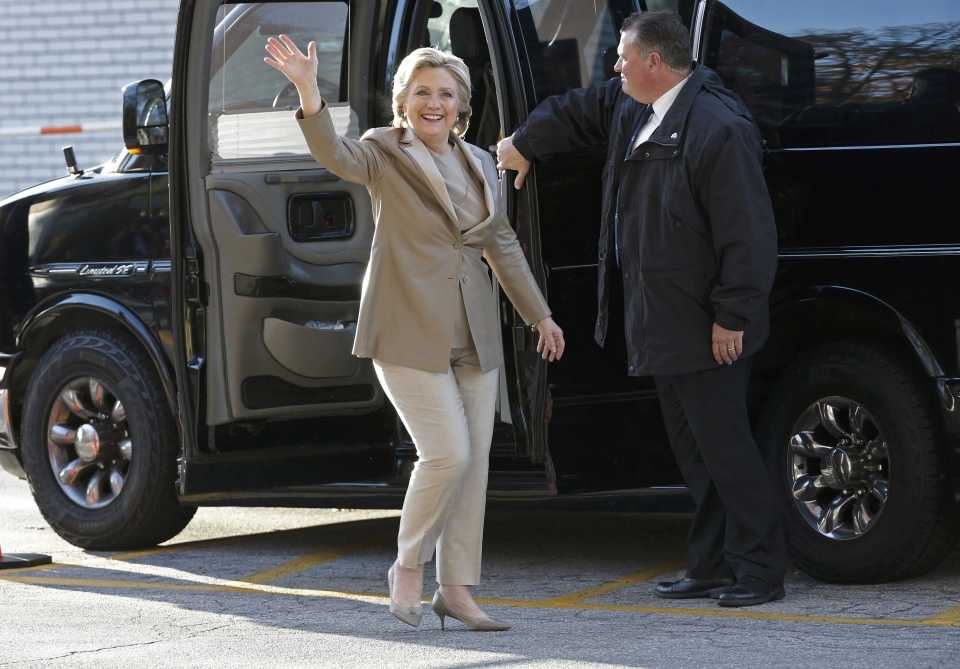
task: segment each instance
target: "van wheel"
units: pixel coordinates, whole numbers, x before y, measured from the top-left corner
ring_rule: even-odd
[[[162,388],[150,361],[134,341],[107,331],[78,331],[56,341],[38,363],[24,401],[22,459],[38,507],[49,524],[60,536],[78,547],[101,550],[131,549],[155,545],[178,534],[193,517],[196,508],[179,505],[175,490],[178,437]]]
[[[799,567],[818,579],[843,583],[888,581],[924,573],[941,561],[957,541],[958,517],[950,495],[942,436],[931,400],[932,388],[895,357],[878,347],[845,342],[823,348],[788,370],[778,383],[762,416],[758,431],[784,504],[784,521],[790,553]]]

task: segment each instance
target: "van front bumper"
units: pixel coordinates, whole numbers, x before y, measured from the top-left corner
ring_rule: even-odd
[[[25,480],[26,476],[16,452],[11,450],[0,450],[0,469],[1,469],[18,478]]]
[[[940,378],[936,380],[937,390],[941,403],[940,408],[946,430],[948,445],[949,466],[955,502],[960,510],[960,378]]]
[[[9,403],[9,391],[4,388],[0,390],[0,468],[22,479],[26,477],[16,452],[17,446],[10,420]]]
[[[9,384],[10,379],[6,378],[8,374],[12,369],[12,365],[17,358],[13,355],[0,353],[0,451],[7,449],[12,450],[17,448],[16,440],[14,436],[15,432],[12,426]]]
[[[14,449],[16,448],[10,416],[9,397],[9,391],[5,388],[0,388],[0,450],[5,449]],[[0,366],[0,380],[2,380],[4,369]]]
[[[12,426],[9,385],[10,381],[10,374],[17,359],[16,354],[0,353],[0,453],[4,450],[15,450],[17,446],[15,436],[15,431]]]

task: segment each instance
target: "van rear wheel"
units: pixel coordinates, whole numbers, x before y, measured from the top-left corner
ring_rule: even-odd
[[[882,348],[853,343],[844,343],[822,348],[788,370],[778,383],[761,418],[759,436],[769,452],[771,469],[781,501],[789,549],[798,566],[818,579],[843,583],[888,581],[924,573],[941,561],[957,541],[958,517],[947,484],[943,439],[931,398],[933,390],[906,365]]]
[[[176,494],[177,433],[160,383],[149,359],[132,339],[107,331],[80,331],[61,338],[42,356],[32,377],[24,403],[22,459],[34,497],[45,519],[57,533],[72,544],[85,548],[103,550],[143,548],[165,541],[180,532],[192,518],[196,508],[179,505]]]

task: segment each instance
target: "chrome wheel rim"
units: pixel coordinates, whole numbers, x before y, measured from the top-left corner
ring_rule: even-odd
[[[821,535],[834,540],[858,539],[875,526],[887,503],[889,494],[890,466],[887,442],[879,425],[863,405],[852,399],[839,396],[829,396],[818,400],[809,406],[795,423],[789,441],[789,472],[793,499],[800,514],[807,523]]]
[[[71,501],[85,509],[99,509],[113,503],[122,492],[133,455],[133,444],[129,434],[126,411],[114,392],[100,380],[89,376],[71,380],[59,389],[50,411],[47,427],[47,449],[54,478]]]

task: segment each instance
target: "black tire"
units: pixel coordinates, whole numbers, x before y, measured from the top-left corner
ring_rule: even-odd
[[[797,566],[820,580],[842,583],[875,583],[914,576],[929,571],[948,554],[958,537],[958,515],[950,492],[944,441],[933,401],[933,387],[896,356],[878,347],[845,341],[825,347],[806,357],[786,372],[776,386],[761,417],[757,433],[766,451],[783,512],[788,547]],[[828,537],[805,520],[803,504],[796,502],[792,493],[794,474],[790,438],[801,415],[819,399],[840,396],[859,402],[874,420],[884,438],[889,489],[884,507],[866,531],[844,540]]]
[[[55,342],[39,361],[26,393],[22,425],[22,460],[35,499],[44,518],[61,537],[79,547],[98,550],[127,550],[153,546],[178,534],[191,520],[197,508],[179,505],[175,489],[178,449],[178,434],[159,380],[151,362],[136,342],[126,336],[108,331],[84,330],[67,335]],[[125,425],[136,451],[127,466],[125,483],[109,504],[101,508],[86,508],[68,497],[54,473],[47,447],[48,422],[62,388],[71,380],[84,377],[98,378],[125,409]]]

